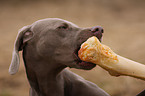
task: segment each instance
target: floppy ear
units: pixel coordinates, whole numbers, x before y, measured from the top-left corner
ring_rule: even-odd
[[[19,50],[20,52],[23,48],[26,42],[30,40],[33,36],[33,32],[31,31],[30,30],[30,26],[25,26],[19,30],[16,40],[14,46],[13,54],[12,55],[12,59],[9,69],[9,73],[12,75],[16,73],[18,71],[20,62],[19,55]]]

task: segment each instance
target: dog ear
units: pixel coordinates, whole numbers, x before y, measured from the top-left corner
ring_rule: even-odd
[[[16,40],[14,46],[13,54],[12,55],[12,59],[9,69],[9,73],[12,75],[16,73],[18,71],[20,63],[19,54],[19,50],[20,52],[23,48],[26,42],[30,40],[33,36],[33,32],[31,31],[30,30],[30,26],[25,26],[19,30]]]

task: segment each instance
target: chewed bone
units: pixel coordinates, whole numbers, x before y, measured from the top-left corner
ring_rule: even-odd
[[[79,54],[79,58],[84,61],[91,62],[98,65],[109,72],[111,75],[116,76],[124,75],[133,77],[138,78],[144,80],[145,80],[145,65],[142,64],[128,59],[118,55],[111,50],[108,46],[101,44],[99,40],[94,36],[90,38],[85,42],[81,45],[81,48],[78,53]]]

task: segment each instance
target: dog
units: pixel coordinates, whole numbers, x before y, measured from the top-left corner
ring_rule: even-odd
[[[74,73],[65,68],[67,67],[81,69],[86,70],[90,70],[96,66],[95,64],[87,62],[85,62],[79,59],[78,54],[78,50],[80,49],[80,45],[90,37],[95,36],[101,41],[102,36],[103,32],[103,28],[99,26],[97,26],[90,28],[81,28],[74,24],[68,21],[62,19],[56,18],[49,18],[45,19],[39,20],[30,25],[26,26],[19,30],[18,35],[15,42],[14,47],[11,64],[9,68],[9,73],[11,74],[15,74],[18,70],[20,62],[19,57],[19,51],[23,51],[23,59],[25,67],[28,80],[31,87],[30,90],[30,96],[108,96],[110,95],[93,83],[86,80]]]

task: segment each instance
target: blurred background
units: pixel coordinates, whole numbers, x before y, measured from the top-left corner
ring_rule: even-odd
[[[8,68],[11,61],[11,58],[13,47],[14,42],[17,35],[17,31],[22,27],[30,24],[40,19],[49,18],[60,18],[65,19],[74,23],[81,27],[92,27],[98,25],[103,27],[105,31],[104,33],[103,42],[105,44],[112,48],[115,52],[123,56],[139,62],[145,64],[145,0],[0,0],[0,96],[29,96],[29,84],[25,73],[25,69],[23,65],[22,57],[20,51],[21,62],[19,71],[16,75],[10,76],[8,73]],[[125,77],[123,76],[119,77],[115,77],[111,76],[104,70],[98,66],[92,70],[88,71],[81,70],[75,69],[69,69],[80,75],[86,79],[95,83],[107,92],[112,96],[134,96],[140,92],[145,88],[145,82],[141,80],[129,77]]]

